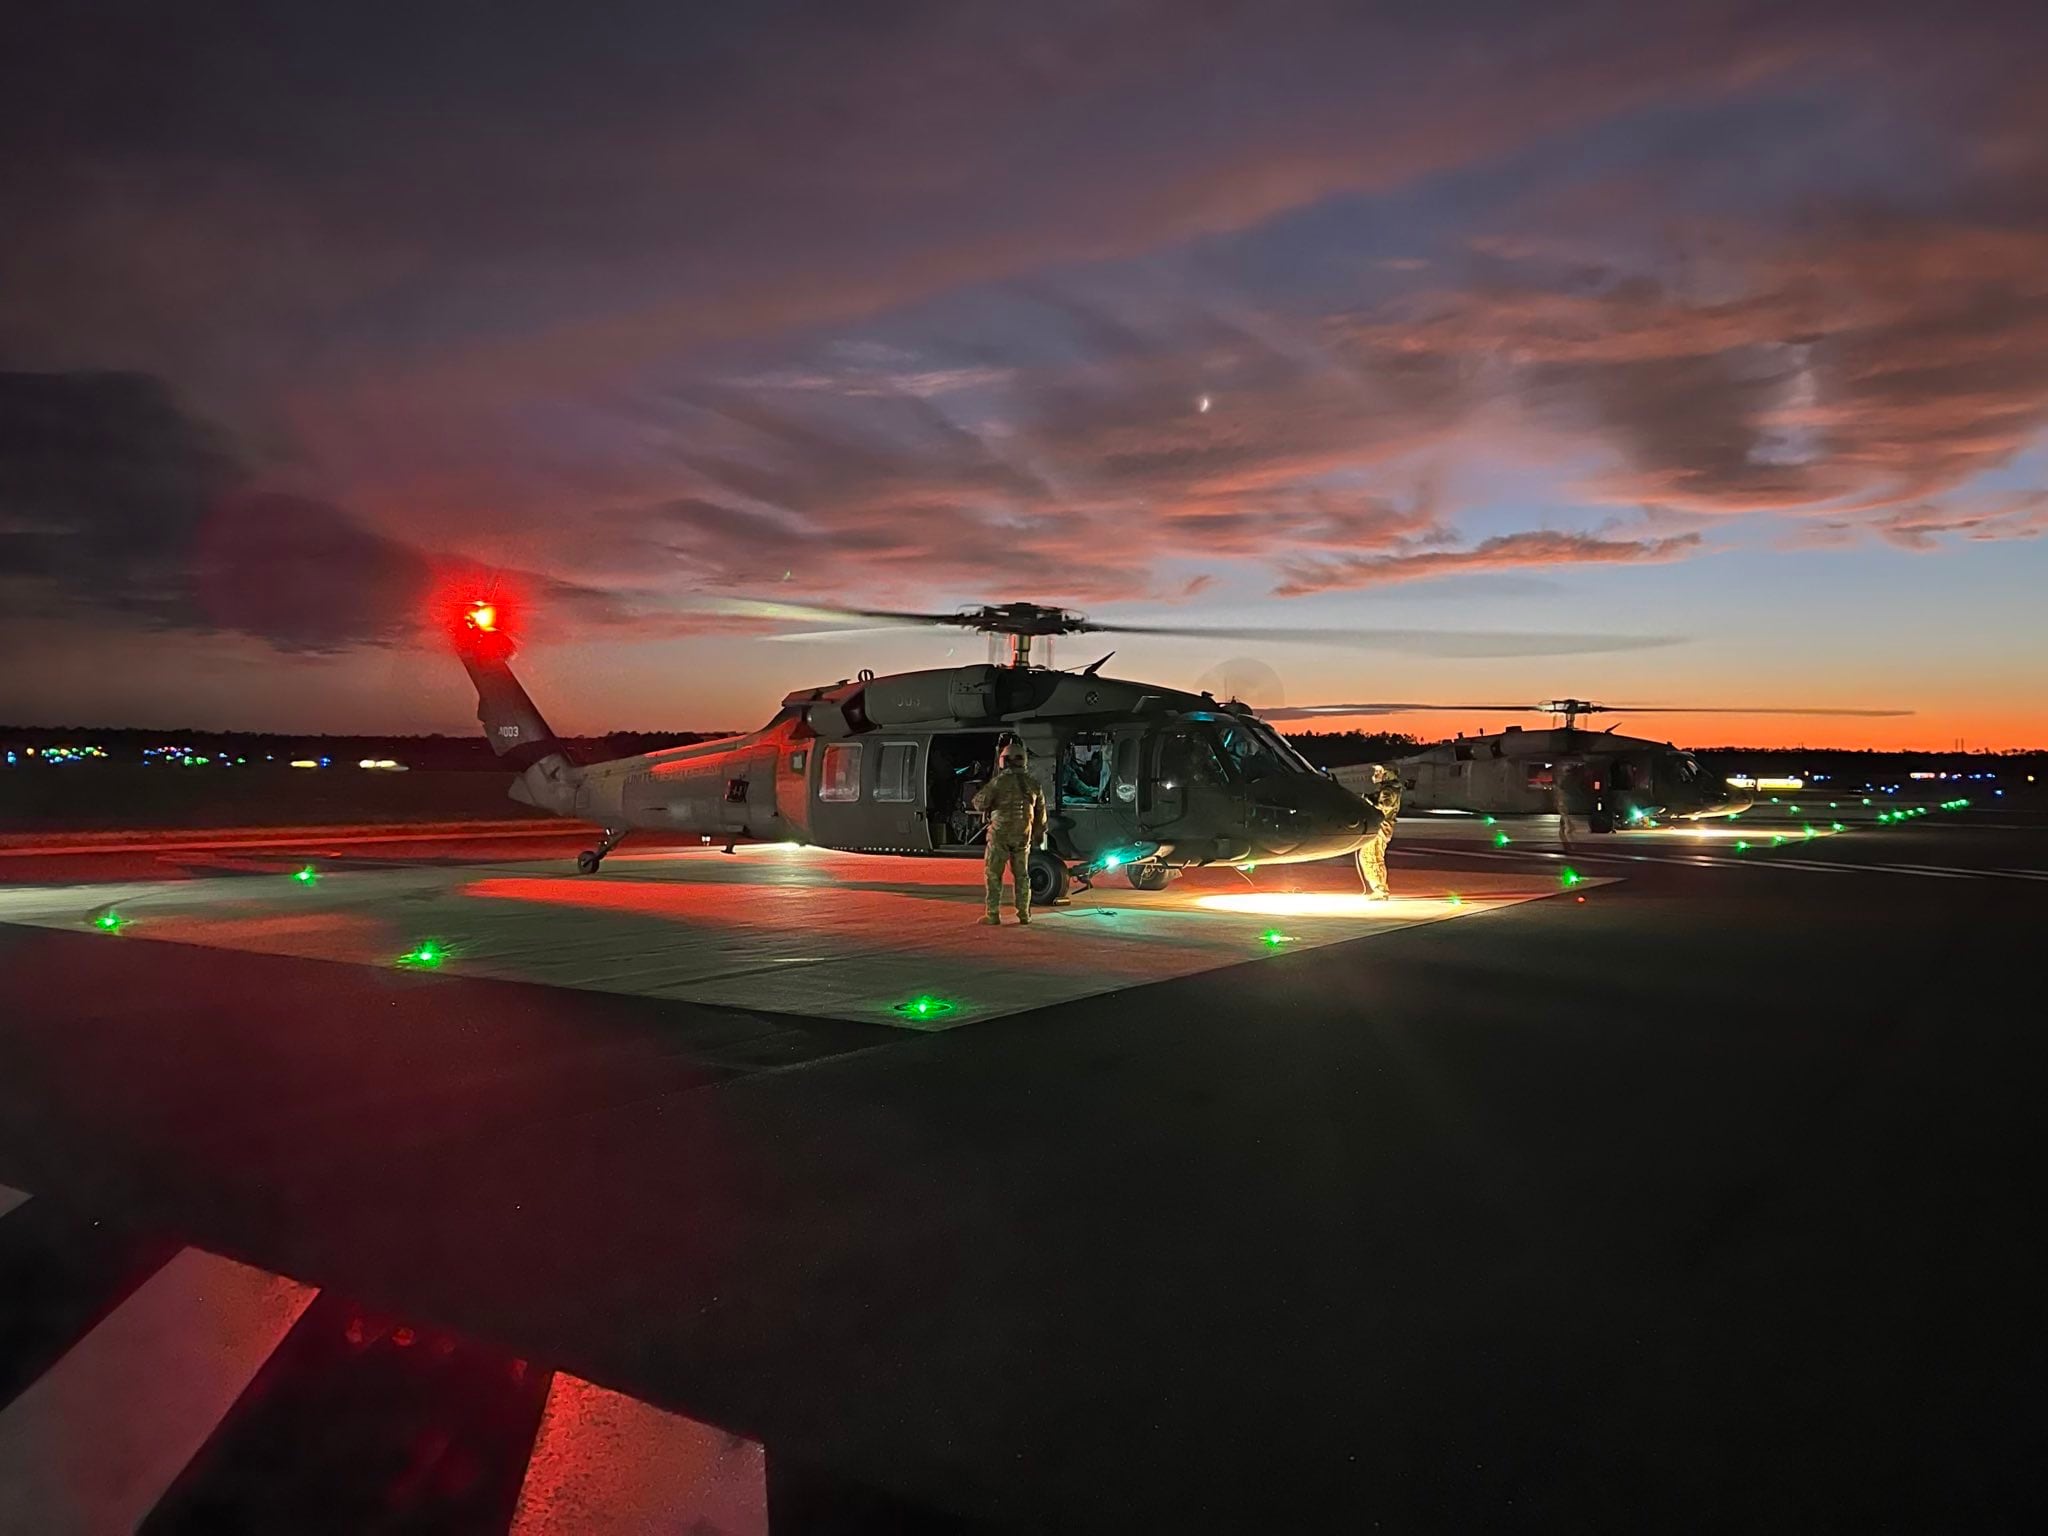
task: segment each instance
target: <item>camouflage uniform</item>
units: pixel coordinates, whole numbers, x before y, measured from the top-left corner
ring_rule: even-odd
[[[1393,835],[1402,799],[1402,783],[1397,773],[1390,769],[1375,767],[1370,803],[1380,812],[1380,819],[1371,836],[1357,851],[1361,875],[1374,898],[1386,898],[1389,894],[1386,867],[1386,851]]]
[[[1043,792],[1024,764],[1021,754],[1013,748],[1004,768],[974,796],[974,809],[989,813],[985,860],[986,922],[999,922],[1003,873],[1007,865],[1013,881],[1015,909],[1020,923],[1030,922],[1029,852],[1044,835],[1048,813]]]

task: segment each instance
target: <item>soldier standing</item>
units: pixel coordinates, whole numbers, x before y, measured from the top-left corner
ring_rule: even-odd
[[[1048,813],[1043,792],[1027,768],[1024,747],[1014,741],[1003,747],[1000,772],[976,794],[973,808],[989,814],[985,859],[986,912],[982,924],[999,925],[1003,871],[1007,865],[1013,881],[1015,910],[1020,924],[1030,923],[1029,853],[1044,836]]]
[[[1358,850],[1360,872],[1373,900],[1386,900],[1390,896],[1386,868],[1386,852],[1395,828],[1402,797],[1402,784],[1397,771],[1385,765],[1377,764],[1373,766],[1370,802],[1379,813],[1380,818],[1371,836]]]

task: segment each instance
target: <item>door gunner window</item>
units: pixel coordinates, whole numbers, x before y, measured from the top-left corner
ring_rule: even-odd
[[[1059,768],[1060,803],[1085,805],[1100,804],[1109,799],[1110,789],[1109,744],[1101,733],[1077,733],[1061,756]]]

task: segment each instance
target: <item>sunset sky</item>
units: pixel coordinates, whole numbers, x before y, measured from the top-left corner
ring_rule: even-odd
[[[983,656],[980,640],[941,633],[782,642],[699,611],[722,594],[921,608],[1030,597],[1136,623],[1608,631],[1676,642],[1593,654],[1456,659],[1314,645],[1155,640],[1121,646],[1110,671],[1186,687],[1248,657],[1278,676],[1280,701],[1588,697],[1676,703],[1914,708],[1908,720],[1650,719],[1680,741],[2003,747],[2048,743],[2048,6],[1734,3],[677,5],[34,7],[11,23],[0,82],[0,720],[419,732],[474,728],[462,670],[420,626],[438,572],[486,570],[522,599],[522,673],[558,729],[751,727],[792,687]],[[1435,733],[1504,719],[1381,721]],[[1108,650],[1063,641],[1063,665]]]

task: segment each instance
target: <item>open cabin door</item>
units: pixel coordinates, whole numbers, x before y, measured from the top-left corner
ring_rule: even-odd
[[[928,739],[924,770],[922,847],[941,852],[979,849],[985,842],[986,817],[972,809],[973,796],[994,776],[1002,733],[994,731],[936,732]]]

